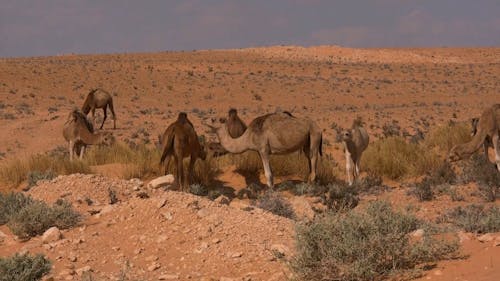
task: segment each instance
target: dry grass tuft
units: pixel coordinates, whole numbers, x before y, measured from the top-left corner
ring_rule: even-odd
[[[470,126],[466,123],[460,122],[462,123],[451,123],[433,128],[426,137],[423,144],[424,145],[430,148],[436,147],[442,152],[446,153],[455,145],[467,142],[471,140],[471,135],[470,137],[471,130]]]

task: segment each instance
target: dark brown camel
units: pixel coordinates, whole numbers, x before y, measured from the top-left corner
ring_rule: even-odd
[[[99,88],[96,89],[92,89],[88,94],[86,98],[82,107],[82,110],[85,115],[88,115],[89,112],[92,111],[92,118],[95,123],[95,108],[102,108],[104,113],[103,121],[100,127],[101,130],[107,117],[107,106],[111,110],[113,122],[113,128],[116,129],[116,116],[113,105],[113,100],[111,94],[104,90]]]
[[[194,165],[197,159],[197,158],[206,159],[206,153],[204,147],[200,144],[199,139],[192,124],[188,119],[186,113],[182,112],[178,114],[178,119],[167,128],[160,140],[162,147],[162,154],[160,162],[161,166],[165,163],[165,159],[167,159],[166,164],[168,164],[170,156],[173,156],[175,160],[177,175],[176,179],[181,189],[188,189],[191,175],[192,177]],[[183,164],[183,159],[186,157],[190,157],[190,162],[186,176],[184,173]],[[167,169],[167,165],[165,165],[165,174]]]

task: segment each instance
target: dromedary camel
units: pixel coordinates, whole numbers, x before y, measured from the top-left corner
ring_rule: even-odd
[[[349,185],[352,185],[355,180],[359,177],[360,167],[359,169],[361,157],[363,152],[367,147],[369,143],[369,136],[367,132],[361,125],[360,120],[355,120],[350,130],[345,130],[342,134],[342,141],[344,145],[344,148],[346,160],[346,167],[347,177]]]
[[[269,158],[271,154],[288,154],[300,150],[304,151],[308,160],[310,173],[308,179],[309,183],[315,180],[318,155],[322,155],[322,132],[315,122],[308,119],[298,118],[291,116],[291,114],[280,112],[282,113],[273,113],[258,117],[252,121],[245,132],[239,137],[234,139],[229,135],[228,128],[222,124],[215,125],[205,124],[213,129],[217,134],[222,146],[230,153],[242,153],[248,150],[257,151],[261,158],[268,187],[273,187],[273,177],[269,162]]]
[[[80,150],[79,158],[82,159],[85,149],[87,145],[92,145],[99,144],[110,145],[114,143],[115,139],[113,135],[107,132],[102,132],[94,133],[92,124],[90,123],[82,112],[77,109],[75,109],[70,112],[68,119],[64,125],[63,130],[63,136],[69,144],[70,159],[72,162],[74,153],[78,154],[78,150]]]
[[[477,123],[477,131],[470,142],[457,145],[451,149],[448,158],[451,161],[457,161],[467,157],[469,157],[483,145],[487,138],[491,138],[495,153],[495,160],[497,168],[500,173],[500,145],[499,141],[500,129],[500,104],[494,104],[494,105],[484,110]]]
[[[483,144],[484,152],[486,159],[488,159],[488,150],[490,147],[493,148],[493,146],[491,138],[488,136],[487,136]],[[471,121],[472,128],[471,133],[471,137],[473,137],[476,135],[477,131],[477,127],[479,120],[479,118],[472,118]]]
[[[228,117],[226,125],[227,126],[229,135],[233,138],[237,138],[241,136],[246,131],[247,127],[245,123],[240,119],[237,113],[237,109],[231,108],[228,113]]]
[[[200,143],[198,137],[192,124],[188,119],[186,113],[182,112],[178,114],[178,119],[168,127],[164,133],[161,141],[163,150],[160,162],[162,166],[167,158],[166,164],[168,164],[170,156],[173,156],[175,160],[177,175],[176,179],[181,189],[189,188],[189,180],[193,173],[194,164],[197,158],[206,159],[206,153],[204,148]],[[184,175],[183,158],[190,156],[190,161],[187,173],[188,174]],[[167,169],[167,165],[165,165],[165,174]]]
[[[89,112],[92,111],[93,122],[95,122],[95,108],[102,108],[104,113],[103,121],[100,127],[101,130],[107,117],[107,106],[111,110],[113,122],[113,128],[116,129],[116,116],[114,110],[113,104],[113,100],[111,94],[104,90],[99,88],[95,89],[92,89],[88,94],[86,98],[82,107],[82,110],[85,115],[88,115]]]

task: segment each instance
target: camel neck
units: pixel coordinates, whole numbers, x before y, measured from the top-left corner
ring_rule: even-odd
[[[474,136],[471,141],[464,144],[463,145],[463,151],[468,154],[471,154],[478,150],[484,142],[487,134],[483,131],[485,130],[479,130]]]
[[[249,130],[246,130],[244,134],[237,138],[233,138],[230,136],[226,126],[221,127],[217,133],[222,146],[230,153],[242,153],[248,150],[254,149],[250,144],[250,137]]]
[[[85,144],[93,145],[95,144],[99,144],[101,140],[101,133],[92,133],[85,129],[80,132],[80,137]]]

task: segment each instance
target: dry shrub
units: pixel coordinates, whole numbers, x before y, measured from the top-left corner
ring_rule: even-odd
[[[473,205],[475,204],[462,207],[457,207],[438,219],[439,222],[444,222],[451,223],[459,227],[468,232],[482,233],[495,232],[500,231],[500,207],[494,206],[487,208],[483,205]]]
[[[408,143],[401,137],[390,137],[385,139],[381,139],[371,143],[363,155],[362,160],[363,165],[368,172],[381,176],[386,176],[392,179],[399,179],[408,176],[415,176],[424,174],[436,169],[442,162],[437,155],[433,151],[429,150],[418,144]]]
[[[26,160],[16,159],[6,163],[0,168],[0,181],[1,181],[12,186],[17,186],[27,179],[30,172],[35,171],[52,171],[54,175],[64,175],[76,173],[81,173],[86,174],[91,173],[91,169],[85,162],[79,161],[71,161],[67,158],[56,156],[50,156],[46,154],[39,154],[30,157]]]
[[[296,217],[293,209],[290,203],[285,199],[277,192],[271,190],[267,190],[263,195],[258,198],[254,204],[259,208],[263,209],[277,215],[292,219]]]
[[[0,257],[0,281],[10,281],[14,280],[19,281],[30,281],[41,280],[43,276],[50,272],[51,268],[51,262],[42,255],[40,254],[33,256],[26,254],[20,255],[16,253],[14,256],[8,257]]]
[[[389,203],[378,201],[370,202],[365,210],[352,210],[346,213],[329,213],[324,216],[318,217],[311,223],[297,226],[297,254],[292,262],[291,266],[299,280],[385,280],[389,275],[413,270],[422,263],[431,262],[446,258],[455,253],[458,248],[456,241],[439,240],[436,236],[426,231],[421,240],[410,242],[410,233],[417,229],[421,224],[414,215],[407,213],[393,210]]]
[[[475,181],[478,185],[480,195],[485,201],[490,202],[494,202],[500,195],[500,174],[497,169],[495,165],[490,162],[483,154],[474,154],[465,164],[461,177],[464,182],[468,182]]]
[[[434,128],[428,133],[423,145],[432,148],[437,147],[440,151],[444,152],[448,152],[452,147],[458,144],[467,142],[471,140],[471,135],[470,137],[471,130],[470,126],[466,123],[460,122],[462,123],[449,123],[446,125],[438,126]]]

